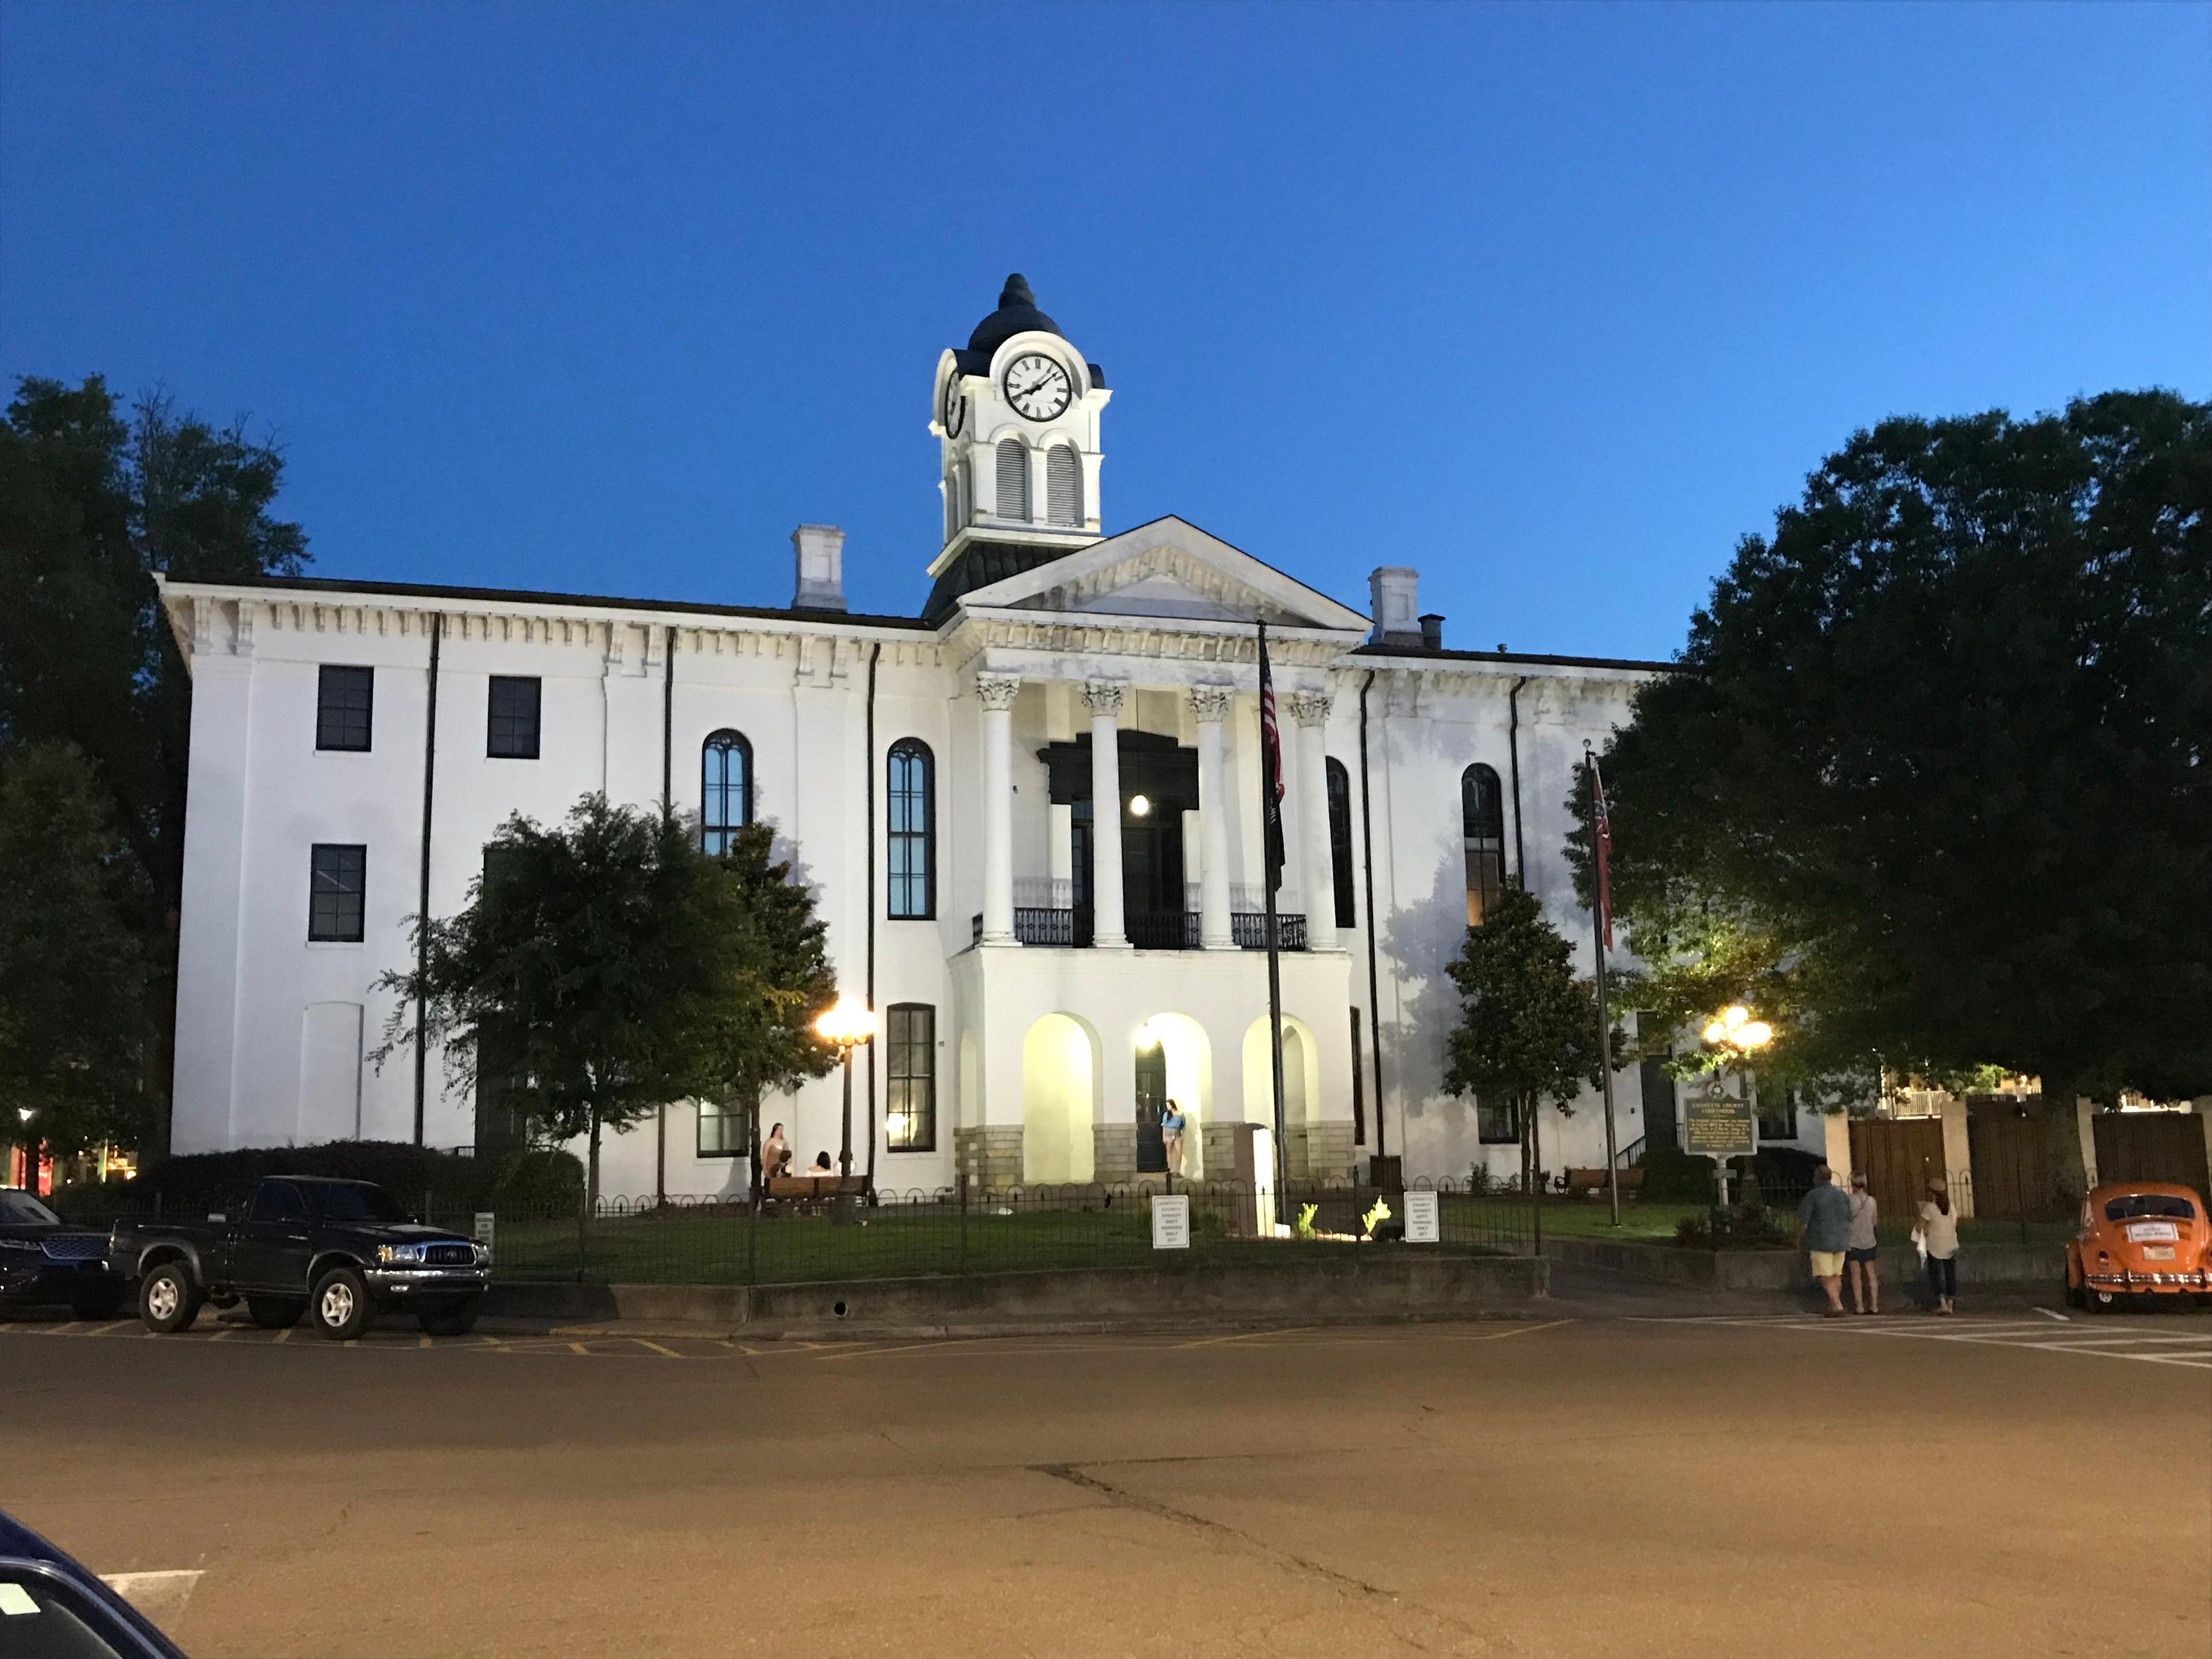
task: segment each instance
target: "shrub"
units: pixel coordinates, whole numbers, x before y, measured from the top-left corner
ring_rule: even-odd
[[[1688,1154],[1673,1147],[1650,1149],[1637,1163],[1644,1172],[1641,1193],[1644,1200],[1700,1203],[1710,1201],[1714,1194],[1714,1163],[1710,1158]]]
[[[583,1164],[573,1153],[552,1148],[528,1148],[510,1155],[498,1165],[489,1207],[501,1211],[534,1211],[562,1215],[576,1212],[582,1202],[586,1176]]]

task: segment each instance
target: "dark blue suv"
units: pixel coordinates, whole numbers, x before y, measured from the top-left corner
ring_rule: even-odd
[[[108,1267],[106,1234],[70,1227],[31,1193],[17,1188],[0,1188],[0,1304],[66,1304],[79,1318],[111,1318],[123,1307],[128,1288],[125,1279]]]

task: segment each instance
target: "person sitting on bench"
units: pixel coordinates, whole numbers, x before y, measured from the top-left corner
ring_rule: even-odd
[[[836,1174],[830,1155],[826,1150],[819,1152],[813,1164],[805,1174],[812,1177],[834,1177]]]

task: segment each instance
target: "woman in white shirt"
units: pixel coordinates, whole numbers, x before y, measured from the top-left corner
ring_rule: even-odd
[[[1918,1211],[1918,1233],[1926,1255],[1925,1267],[1930,1291],[1937,1302],[1936,1313],[1946,1316],[1954,1315],[1956,1288],[1955,1259],[1959,1248],[1956,1216],[1948,1200],[1947,1183],[1943,1176],[1935,1176],[1928,1182],[1928,1196]]]

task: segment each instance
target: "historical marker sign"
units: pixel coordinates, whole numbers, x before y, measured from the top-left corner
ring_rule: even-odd
[[[1751,1155],[1756,1152],[1755,1120],[1750,1100],[1723,1093],[1717,1078],[1684,1100],[1678,1141],[1683,1152],[1719,1159]]]

